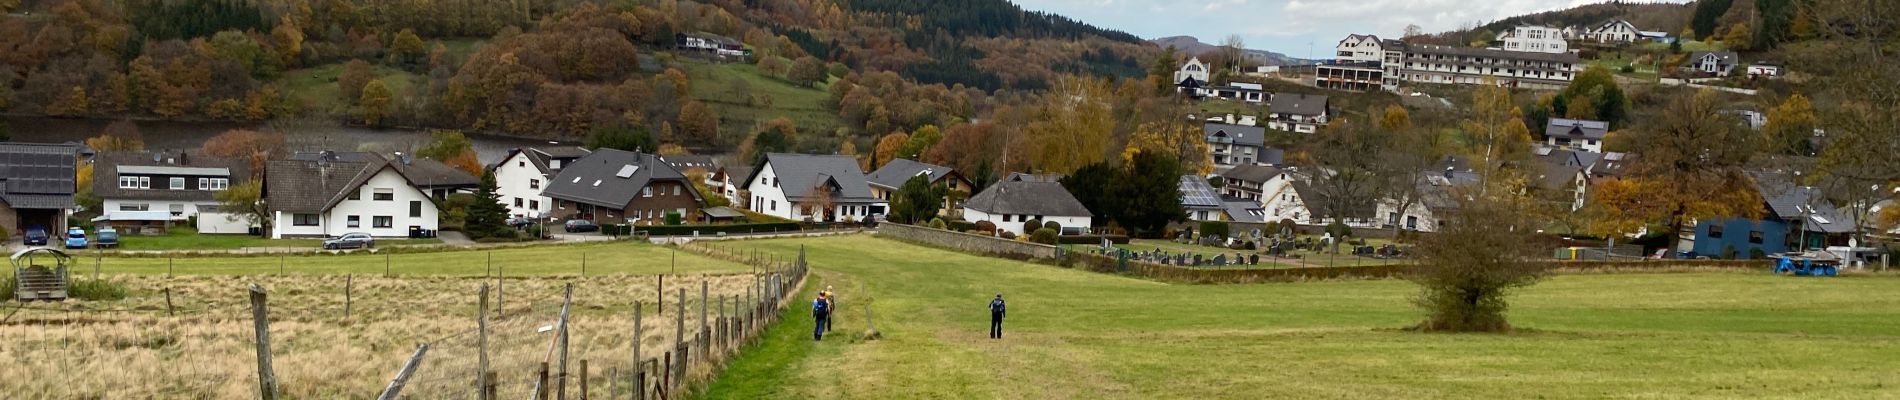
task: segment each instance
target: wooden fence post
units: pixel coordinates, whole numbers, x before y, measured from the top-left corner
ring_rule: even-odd
[[[710,361],[711,342],[708,338],[710,331],[710,325],[708,309],[711,302],[709,295],[709,280],[702,278],[702,298],[700,321],[701,325],[697,334],[700,338],[699,342],[701,350],[700,355]]]
[[[263,288],[253,283],[249,287],[256,340],[256,350],[261,400],[276,400],[276,379],[273,371],[269,341],[268,324],[267,295]]]
[[[633,398],[639,400],[644,399],[644,393],[641,389],[645,387],[644,383],[645,371],[643,359],[641,355],[644,339],[642,320],[643,311],[641,306],[637,301],[634,305],[634,331],[632,348],[633,376],[632,386],[637,394]]]
[[[384,253],[385,257],[385,271],[384,278],[387,278],[391,277],[391,255],[388,253]]]
[[[483,282],[479,294],[480,298],[478,312],[478,388],[483,388],[480,400],[493,400],[492,388],[494,383],[489,368],[489,359],[487,350],[488,328],[487,312],[488,308],[488,284]]]
[[[167,286],[164,290],[166,304],[166,308],[168,317],[175,316],[171,293],[171,289]]]
[[[549,363],[544,361],[539,364],[537,375],[537,383],[533,398],[539,400],[544,400],[548,399]]]
[[[579,390],[577,398],[580,400],[587,400],[589,397],[589,383],[588,385],[589,372],[588,359],[581,359],[579,362]]]
[[[560,314],[557,340],[559,344],[558,375],[556,380],[557,394],[560,399],[566,399],[568,377],[567,370],[569,350],[569,339],[568,324],[571,304],[572,284],[568,282],[564,289],[564,300]]]
[[[344,319],[346,320],[350,318],[353,299],[352,295],[353,283],[353,275],[346,275],[346,281],[345,294],[346,299],[344,313]]]
[[[378,398],[378,400],[396,400],[400,393],[414,372],[419,366],[429,347],[427,343],[419,345],[416,351],[392,380]]]
[[[505,294],[503,289],[504,275],[503,267],[496,267],[496,311],[495,316],[497,320],[504,318],[505,304]]]

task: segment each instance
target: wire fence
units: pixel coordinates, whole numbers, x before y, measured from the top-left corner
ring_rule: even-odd
[[[0,377],[0,393],[23,399],[112,398],[375,398],[388,392],[404,398],[455,399],[530,398],[673,398],[678,391],[711,376],[721,361],[761,332],[807,273],[801,257],[779,255],[691,245],[681,249],[749,265],[753,272],[724,274],[527,277],[473,276],[469,277],[255,276],[113,276],[112,280],[133,289],[125,300],[0,304]],[[259,297],[254,305],[251,285],[258,287]]]

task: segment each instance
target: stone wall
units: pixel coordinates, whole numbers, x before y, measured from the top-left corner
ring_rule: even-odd
[[[1057,250],[1056,246],[1022,242],[1014,240],[893,223],[879,224],[876,234],[880,236],[909,241],[980,254],[1019,258],[1056,258]]]

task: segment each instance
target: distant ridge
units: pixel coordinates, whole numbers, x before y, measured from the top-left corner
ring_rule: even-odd
[[[1172,36],[1153,39],[1149,41],[1164,48],[1172,46],[1182,53],[1189,54],[1199,54],[1219,48],[1220,46],[1203,42],[1193,36]],[[1291,57],[1284,54],[1269,51],[1252,49],[1244,49],[1244,53],[1250,58],[1267,66],[1303,65],[1312,64],[1312,61]]]

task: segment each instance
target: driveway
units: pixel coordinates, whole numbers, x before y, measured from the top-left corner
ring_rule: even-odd
[[[597,232],[567,233],[558,231],[552,234],[555,240],[570,242],[579,242],[610,241],[616,239],[611,236],[602,235]]]
[[[437,238],[441,240],[443,244],[452,246],[463,247],[472,246],[476,243],[465,234],[459,231],[437,231]]]

